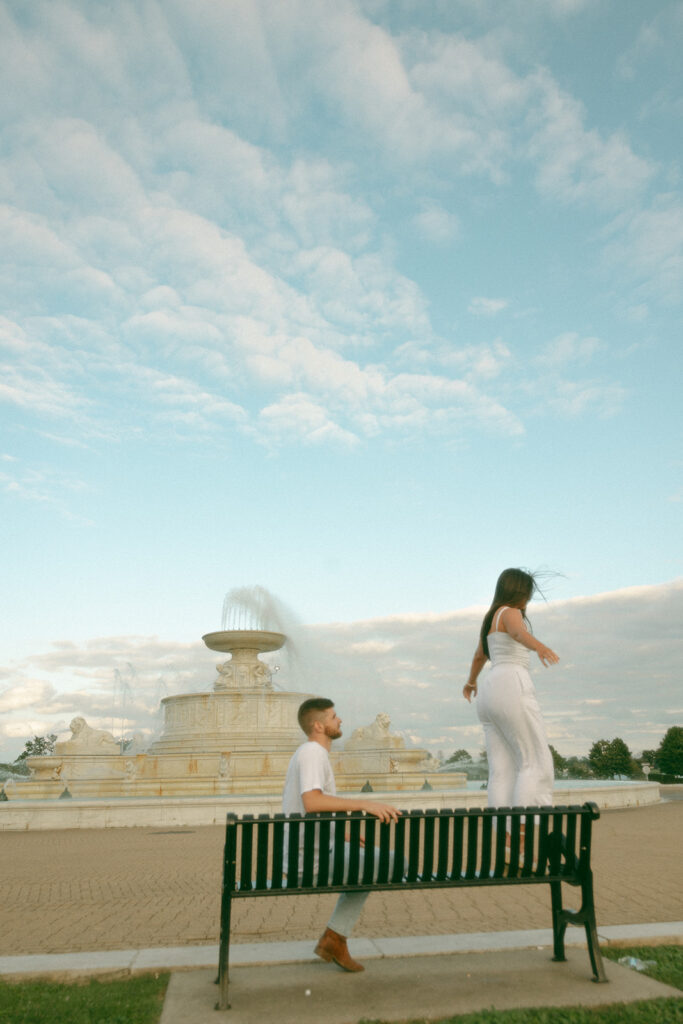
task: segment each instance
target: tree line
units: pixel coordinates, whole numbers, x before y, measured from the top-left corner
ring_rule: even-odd
[[[556,776],[576,778],[599,778],[610,779],[615,776],[644,777],[643,766],[648,766],[655,773],[674,776],[683,776],[683,727],[673,726],[667,730],[657,749],[646,749],[637,757],[633,755],[624,740],[619,737],[610,740],[600,739],[593,744],[587,757],[563,757],[551,744],[550,749],[552,753]],[[461,748],[444,760],[445,764],[461,764],[465,767],[475,762],[469,752]],[[482,750],[478,762],[486,761],[486,752]]]

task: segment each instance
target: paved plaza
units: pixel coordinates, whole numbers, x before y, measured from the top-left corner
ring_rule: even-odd
[[[169,829],[145,828],[20,832],[0,832],[0,855],[3,868],[0,880],[0,956],[192,946],[218,942],[220,878],[224,830],[219,827]],[[604,811],[594,826],[593,853],[598,927],[683,921],[683,801],[666,800],[660,804],[636,809]],[[499,932],[550,928],[550,904],[547,886],[480,889],[438,890],[432,892],[372,893],[354,934],[371,938]],[[233,912],[232,942],[253,943],[316,938],[333,908],[334,895],[239,901]],[[566,906],[578,906],[578,894],[567,893]]]

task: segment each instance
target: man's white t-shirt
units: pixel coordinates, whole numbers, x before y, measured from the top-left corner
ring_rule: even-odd
[[[327,750],[319,742],[307,740],[294,753],[289,764],[283,792],[282,809],[284,814],[306,814],[301,794],[313,790],[320,790],[327,795],[336,795],[335,781]]]

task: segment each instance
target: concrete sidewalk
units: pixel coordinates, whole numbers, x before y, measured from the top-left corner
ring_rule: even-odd
[[[95,975],[108,978],[160,971],[184,971],[209,968],[215,973],[218,960],[218,945],[202,945],[69,953],[8,956],[0,957],[0,976],[8,980],[36,979],[74,981]],[[469,953],[552,949],[552,929],[537,929],[506,932],[491,932],[373,938],[354,937],[352,941],[353,954],[365,963],[390,958]],[[269,968],[274,965],[301,965],[319,962],[313,953],[313,942],[309,940],[231,944],[230,968],[254,967]],[[652,945],[683,945],[683,921],[639,925],[607,926],[597,929],[601,946]],[[567,929],[565,944],[567,949],[582,949],[589,964],[583,928]]]
[[[214,1024],[222,1018],[233,1024],[263,1024],[266,1020],[283,1024],[355,1024],[368,1020],[395,1021],[431,1020],[486,1009],[604,1005],[664,997],[683,997],[681,992],[612,962],[606,962],[607,984],[593,984],[586,951],[571,950],[565,963],[553,963],[548,950],[506,950],[490,955],[481,952],[381,959],[363,974],[350,975],[321,962],[262,968],[235,968],[231,969],[230,1010],[224,1015],[216,1015],[217,988],[214,971],[204,970],[172,975],[160,1024]]]

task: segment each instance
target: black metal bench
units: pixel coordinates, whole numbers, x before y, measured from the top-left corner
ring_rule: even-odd
[[[590,859],[592,822],[600,817],[595,803],[572,806],[411,811],[402,814],[396,823],[386,824],[362,812],[313,814],[304,816],[228,816],[225,842],[218,982],[221,987],[217,1009],[228,1009],[230,923],[232,899],[334,892],[453,888],[497,885],[550,884],[555,961],[565,961],[564,936],[568,924],[584,925],[594,981],[606,982],[597,936]],[[562,882],[581,889],[581,906],[578,912],[562,908]],[[344,863],[345,835],[351,847],[347,869]],[[506,830],[510,831],[510,849],[506,854]]]

